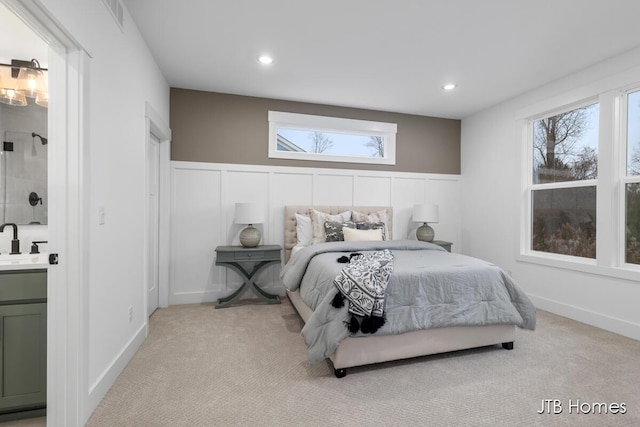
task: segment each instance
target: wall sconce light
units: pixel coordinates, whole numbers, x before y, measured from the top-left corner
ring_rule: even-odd
[[[17,106],[26,106],[27,102],[26,97],[34,98],[37,105],[44,107],[48,107],[48,89],[46,73],[47,69],[42,68],[36,58],[30,61],[18,60],[13,59],[10,64],[0,64],[0,102],[10,105]],[[4,72],[5,67],[10,67],[11,74]]]
[[[414,222],[423,222],[423,225],[416,230],[416,238],[421,241],[432,242],[435,236],[434,229],[427,224],[430,223],[439,223],[439,210],[438,205],[432,204],[425,204],[421,205],[414,205],[412,218]]]
[[[5,83],[1,74],[0,77],[0,102],[8,105],[17,106],[26,106],[27,104],[26,97],[21,93],[15,90],[15,86],[12,87]]]
[[[258,246],[261,239],[261,234],[259,230],[252,225],[264,222],[263,215],[263,211],[260,205],[256,203],[236,203],[234,221],[237,224],[247,225],[240,234],[239,239],[242,246],[250,248]]]

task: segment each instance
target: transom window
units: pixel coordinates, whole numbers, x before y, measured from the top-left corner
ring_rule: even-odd
[[[397,125],[393,123],[376,122],[360,120],[329,117],[269,111],[269,158],[277,158],[339,162],[382,164],[391,165],[395,164],[395,138],[397,130]]]

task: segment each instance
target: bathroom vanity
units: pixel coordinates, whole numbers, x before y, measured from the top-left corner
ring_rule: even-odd
[[[39,262],[40,257],[15,258],[4,261],[5,255],[0,258],[0,422],[21,418],[46,415],[46,372],[47,284],[47,275],[46,264]]]

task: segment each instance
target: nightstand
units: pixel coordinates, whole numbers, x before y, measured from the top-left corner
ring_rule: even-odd
[[[218,246],[216,249],[216,266],[222,266],[230,269],[236,272],[243,278],[244,282],[241,287],[232,294],[227,297],[219,299],[215,308],[224,308],[229,306],[242,296],[245,290],[249,289],[267,304],[280,304],[279,296],[268,293],[259,288],[255,281],[257,277],[264,269],[273,264],[277,264],[281,262],[281,255],[282,247],[279,245],[265,245],[252,248],[246,248],[242,246]],[[253,264],[247,268],[242,264]]]
[[[451,252],[452,242],[443,241],[437,240],[433,240],[431,243],[435,244],[445,249],[446,251]]]

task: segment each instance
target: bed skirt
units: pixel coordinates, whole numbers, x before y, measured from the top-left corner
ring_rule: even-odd
[[[506,343],[512,343],[515,339],[515,325],[492,325],[488,326],[453,327],[429,329],[409,332],[395,335],[389,335],[358,337],[349,337],[342,341],[336,351],[330,358],[336,370],[365,365],[453,351]],[[298,291],[287,291],[287,296],[306,324],[313,312],[302,300]]]

